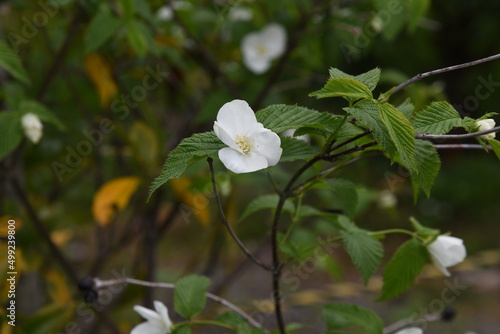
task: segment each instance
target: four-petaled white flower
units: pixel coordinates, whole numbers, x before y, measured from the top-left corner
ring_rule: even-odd
[[[427,246],[427,248],[430,253],[433,262],[436,267],[446,276],[451,276],[447,268],[455,265],[461,262],[465,259],[466,255],[466,249],[463,244],[463,240],[455,237],[449,236],[439,236],[436,240]]]
[[[421,328],[415,327],[410,327],[401,330],[395,333],[396,334],[423,334],[423,330]]]
[[[168,309],[162,302],[158,301],[154,301],[154,306],[156,311],[137,305],[133,309],[148,321],[142,323],[138,325],[133,328],[130,334],[167,334],[171,333],[172,323],[168,315]]]
[[[32,113],[26,113],[21,119],[21,123],[25,134],[34,144],[38,143],[42,136],[43,132],[43,125],[38,116]]]
[[[482,119],[484,120],[480,120],[476,121],[476,125],[478,126],[478,131],[484,131],[489,130],[495,127],[496,122],[492,119]],[[480,135],[479,137],[486,140],[490,140],[495,138],[496,134],[497,133],[493,132],[488,134]]]
[[[276,165],[280,160],[282,152],[280,136],[268,129],[264,128],[263,124],[258,122],[253,111],[245,100],[234,100],[223,105],[218,112],[217,119],[214,123],[214,132],[221,141],[228,146],[219,150],[218,155],[225,167],[235,173],[246,173],[255,171]]]
[[[268,25],[263,29],[261,31],[247,34],[242,41],[241,45],[243,54],[243,60],[246,67],[256,74],[261,74],[265,72],[270,68],[272,60],[273,60],[281,56],[285,52],[286,40],[287,38],[285,29],[281,25],[274,23]]]

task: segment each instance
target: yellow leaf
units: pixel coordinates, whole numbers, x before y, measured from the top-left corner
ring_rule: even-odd
[[[7,215],[5,216],[0,217],[0,237],[4,238],[8,236],[9,226],[11,227],[10,229],[15,231],[16,232],[20,229],[22,225],[22,221],[18,218],[13,216]],[[16,223],[13,223],[9,224],[9,221],[13,221],[12,220]],[[16,228],[12,228],[12,227],[12,226]]]
[[[174,192],[184,205],[186,210],[195,215],[195,216],[202,225],[206,227],[209,225],[210,219],[209,202],[207,198],[203,193],[199,192],[193,192],[191,189],[191,181],[185,177],[180,178],[171,180],[171,185]]]
[[[118,89],[114,79],[113,79],[111,67],[109,63],[100,55],[97,53],[90,53],[85,57],[84,61],[84,65],[88,75],[93,83],[96,87],[98,91],[101,103],[101,106],[105,107],[109,105],[111,101],[118,93]]]
[[[157,163],[156,162],[158,155],[159,150],[158,141],[156,136],[153,130],[147,125],[143,122],[139,121],[135,121],[132,126],[129,133],[129,139],[137,159],[144,167],[152,167],[156,168]]]
[[[137,177],[120,177],[122,178],[117,178],[106,183],[100,188],[94,196],[93,201],[92,211],[95,219],[100,225],[104,226],[111,222],[116,212],[124,209],[128,203],[132,195],[136,190],[140,183],[140,179]]]
[[[69,304],[72,300],[72,296],[65,278],[60,272],[51,269],[47,269],[44,274],[45,279],[46,277],[46,282],[49,282],[49,287],[48,291],[54,302],[59,305],[65,305]]]

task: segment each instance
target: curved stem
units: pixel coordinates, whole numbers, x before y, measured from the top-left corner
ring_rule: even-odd
[[[189,320],[191,321],[187,321],[176,323],[173,327],[173,329],[183,326],[190,325],[208,325],[220,327],[232,330],[237,331],[237,328],[234,326],[220,322],[216,321],[206,320]]]
[[[389,229],[378,231],[368,233],[373,236],[384,235],[386,234],[399,233],[410,235],[410,236],[415,237],[416,235],[415,233],[407,230],[402,229],[398,229],[394,228],[396,229]]]
[[[260,267],[268,271],[273,270],[269,266],[263,263],[259,260],[253,256],[253,255],[245,246],[238,237],[227,220],[225,215],[217,188],[215,179],[215,175],[213,165],[213,159],[208,156],[207,160],[210,169],[212,184],[218,208],[221,214],[222,222],[233,239],[237,244],[246,256],[253,262]]]
[[[426,133],[418,134],[414,138],[421,139],[453,139],[470,138],[495,132],[500,132],[500,126],[487,130],[470,133],[464,134],[448,134],[442,135],[424,134]]]

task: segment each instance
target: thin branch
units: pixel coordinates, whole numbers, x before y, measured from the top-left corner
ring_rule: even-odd
[[[438,149],[473,149],[484,150],[484,148],[482,145],[478,144],[434,144],[433,146]],[[492,147],[488,145],[485,147],[492,150]]]
[[[397,86],[392,92],[393,94],[410,84],[414,82],[430,76],[446,72],[460,69],[473,66],[500,58],[500,53],[495,55],[491,56],[477,60],[457,65],[455,65],[435,70],[423,73],[421,73],[406,81]]]
[[[487,130],[470,133],[464,134],[452,134],[442,135],[424,134],[426,133],[418,134],[414,137],[420,139],[454,139],[469,138],[491,133],[496,132],[500,132],[500,126]]]
[[[442,314],[440,313],[433,313],[431,314],[426,314],[421,317],[416,319],[414,318],[408,318],[400,320],[392,324],[391,324],[384,328],[383,333],[384,334],[388,334],[393,333],[401,329],[410,325],[418,324],[440,320],[442,318]]]
[[[217,188],[215,179],[215,175],[213,165],[213,159],[208,156],[207,161],[209,165],[214,193],[216,198],[217,205],[221,215],[222,222],[231,236],[237,244],[247,257],[251,260],[257,265],[265,270],[269,271],[273,270],[269,266],[263,263],[259,260],[253,256],[253,255],[245,246],[238,237],[227,220],[226,216],[225,216],[220,197]]]
[[[331,152],[335,150],[359,139],[369,134],[370,132],[371,131],[366,131],[362,133],[347,140],[343,142],[331,147],[328,152]]]
[[[365,150],[367,148],[378,145],[378,143],[374,142],[370,142],[365,144],[357,146],[356,146],[350,149],[334,154],[324,156],[323,160],[330,160],[330,161],[336,158],[352,153]]]
[[[288,192],[284,192],[280,194],[278,205],[275,212],[271,232],[272,249],[273,269],[272,273],[273,287],[273,298],[274,302],[275,312],[278,328],[280,334],[286,334],[285,324],[282,313],[281,304],[281,299],[280,280],[282,272],[283,267],[279,259],[278,225],[285,202],[288,196]],[[286,189],[290,190],[289,189],[288,185]],[[289,183],[289,184],[291,188],[291,183]]]
[[[122,284],[132,284],[149,287],[156,288],[174,289],[175,285],[171,283],[153,282],[146,281],[130,278],[122,278],[107,280],[101,280],[95,277],[93,281],[95,289],[101,289],[110,286]],[[232,310],[247,320],[254,327],[263,329],[267,333],[269,332],[264,329],[261,325],[250,316],[238,307],[227,300],[220,297],[209,292],[206,292],[206,296],[211,299],[223,305]]]

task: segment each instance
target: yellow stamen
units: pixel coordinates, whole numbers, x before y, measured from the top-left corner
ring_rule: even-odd
[[[238,146],[243,152],[245,154],[246,154],[250,153],[251,147],[250,143],[248,142],[246,137],[238,136],[237,135],[235,142]]]
[[[257,52],[259,55],[263,55],[267,54],[267,48],[265,46],[261,45],[260,44],[257,48]]]

